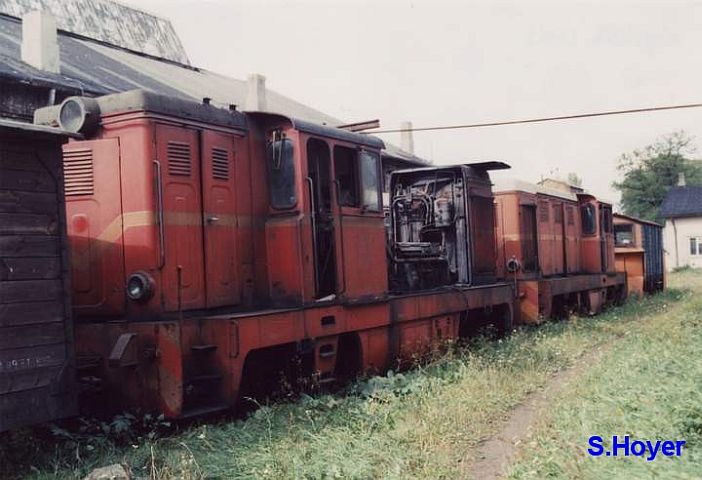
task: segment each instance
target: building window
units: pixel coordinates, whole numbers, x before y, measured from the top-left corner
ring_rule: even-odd
[[[702,256],[702,237],[691,237],[690,240],[690,254],[694,256]]]

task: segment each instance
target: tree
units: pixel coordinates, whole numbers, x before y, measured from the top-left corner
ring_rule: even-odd
[[[654,221],[658,215],[660,207],[669,189],[677,184],[680,173],[684,173],[687,185],[697,185],[702,184],[702,164],[690,159],[691,154],[695,151],[692,138],[683,131],[678,131],[660,138],[656,142],[641,149],[621,155],[618,162],[618,169],[623,178],[620,182],[613,182],[613,187],[621,192],[621,203],[624,214]]]
[[[570,185],[578,187],[582,187],[582,179],[577,173],[571,172],[567,174],[567,181]]]

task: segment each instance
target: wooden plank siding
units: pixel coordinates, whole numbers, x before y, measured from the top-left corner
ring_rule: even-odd
[[[0,121],[0,432],[11,429],[66,417],[76,414],[75,370],[69,297],[67,245],[63,188],[61,145],[67,138],[61,135],[38,132]]]

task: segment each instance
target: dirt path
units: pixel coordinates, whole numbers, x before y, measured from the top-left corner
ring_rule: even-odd
[[[555,395],[565,388],[571,381],[578,378],[590,365],[598,360],[613,345],[609,343],[597,347],[577,360],[577,364],[570,368],[556,372],[544,388],[527,396],[523,403],[514,408],[498,433],[480,444],[476,457],[478,461],[467,467],[467,477],[478,480],[490,480],[502,478],[515,457],[521,442],[527,437],[537,420],[549,405]]]

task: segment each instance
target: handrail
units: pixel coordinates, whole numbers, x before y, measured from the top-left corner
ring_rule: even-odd
[[[158,268],[161,269],[165,266],[165,259],[166,255],[165,246],[165,233],[164,216],[162,174],[161,163],[157,160],[153,160],[154,170],[154,188],[156,196],[157,210],[158,235],[159,239],[159,261]]]
[[[317,244],[316,213],[316,208],[314,198],[314,180],[308,176],[305,179],[308,184],[309,190],[310,201],[312,234],[313,252],[315,260],[314,263],[315,292],[319,292],[318,265],[317,261],[319,253],[317,249]]]

